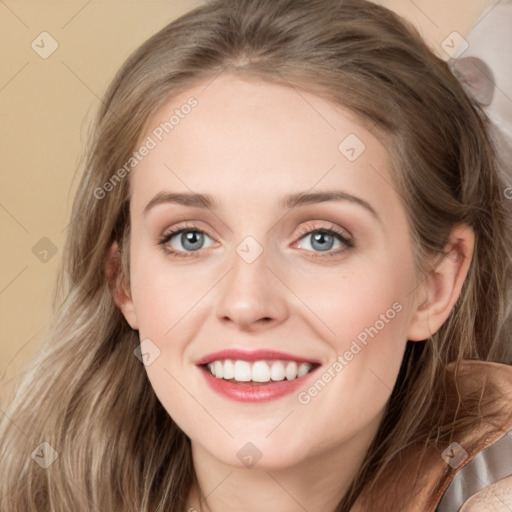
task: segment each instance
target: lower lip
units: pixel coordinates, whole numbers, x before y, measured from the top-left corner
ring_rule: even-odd
[[[245,402],[264,402],[273,400],[292,393],[304,385],[305,381],[315,372],[317,367],[304,376],[292,380],[272,381],[267,384],[254,384],[236,383],[220,378],[214,377],[208,370],[201,366],[200,368],[208,384],[214,391],[223,396],[236,401]]]

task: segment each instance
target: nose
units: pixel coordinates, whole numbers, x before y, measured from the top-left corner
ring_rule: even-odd
[[[289,313],[287,296],[290,292],[286,286],[284,276],[280,276],[278,270],[269,267],[267,252],[264,251],[253,260],[235,252],[231,269],[219,285],[220,298],[217,303],[217,314],[220,321],[226,324],[230,324],[234,328],[248,332],[254,332],[276,326],[285,321]]]

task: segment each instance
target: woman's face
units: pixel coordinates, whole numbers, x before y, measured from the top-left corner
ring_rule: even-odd
[[[141,142],[147,149],[129,177],[132,187],[130,257],[131,300],[123,310],[131,326],[139,331],[148,377],[162,405],[205,457],[239,467],[285,468],[329,453],[366,446],[375,433],[394,384],[414,319],[417,296],[412,244],[406,214],[393,182],[386,145],[345,111],[312,94],[289,87],[224,74],[172,98],[153,117]],[[208,196],[209,204],[196,199],[194,193]],[[170,230],[185,230],[171,236]]]

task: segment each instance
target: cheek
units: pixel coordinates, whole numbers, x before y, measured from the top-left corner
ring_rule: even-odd
[[[388,261],[380,260],[367,261],[338,277],[332,276],[317,282],[315,287],[303,285],[300,293],[311,310],[316,313],[326,327],[333,345],[338,351],[347,350],[352,340],[358,340],[362,346],[369,346],[371,340],[378,339],[383,343],[401,342],[398,335],[404,332],[409,317],[405,312],[409,306],[415,283],[413,268],[409,261],[390,258]]]
[[[180,330],[187,315],[191,314],[211,287],[218,279],[217,274],[210,269],[208,265],[202,265],[194,268],[174,262],[167,256],[156,251],[141,251],[134,259],[132,269],[133,276],[132,294],[138,322],[141,339],[145,337],[159,339],[163,341],[172,338],[173,331]]]
[[[407,327],[411,313],[411,291],[414,285],[414,274],[412,266],[406,261],[401,262],[397,259],[388,264],[366,266],[365,272],[355,272],[329,285],[324,284],[321,297],[316,302],[317,311],[321,312],[321,319],[329,328],[331,333],[328,339],[332,350],[332,360],[326,371],[331,375],[324,375],[326,381],[333,382],[329,386],[332,392],[325,393],[324,399],[329,407],[337,408],[341,406],[351,408],[356,404],[367,404],[365,408],[355,407],[353,421],[357,422],[357,415],[370,415],[384,405],[390,394],[396,380],[405,348]]]

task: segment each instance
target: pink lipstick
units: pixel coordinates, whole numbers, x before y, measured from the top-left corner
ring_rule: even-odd
[[[232,349],[227,349],[204,356],[196,362],[209,386],[220,395],[237,401],[250,402],[262,402],[276,399],[293,392],[304,385],[305,380],[321,365],[318,360],[272,350],[265,350],[247,351]]]

